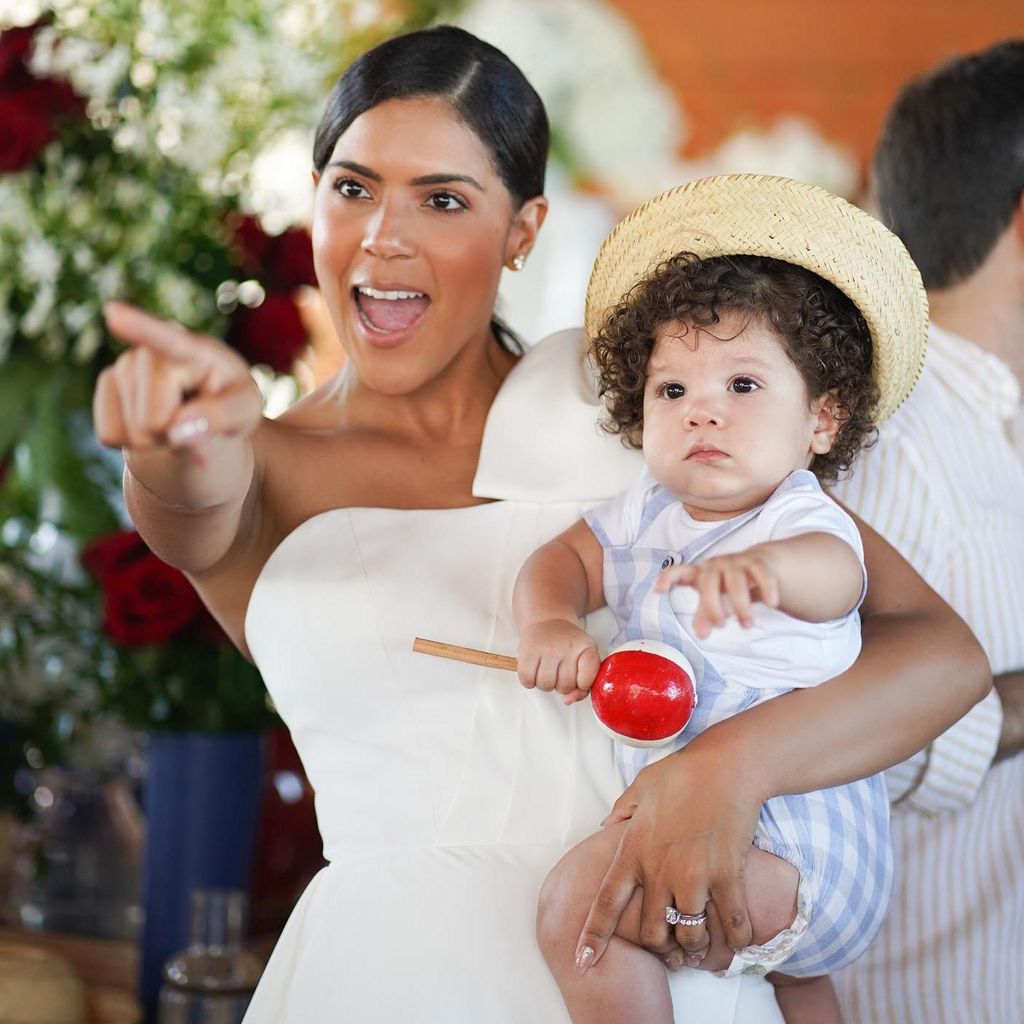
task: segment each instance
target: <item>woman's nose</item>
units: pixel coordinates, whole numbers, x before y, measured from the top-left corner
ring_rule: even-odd
[[[414,255],[415,250],[407,217],[394,205],[382,202],[366,222],[362,244],[363,250],[382,259],[408,258]]]

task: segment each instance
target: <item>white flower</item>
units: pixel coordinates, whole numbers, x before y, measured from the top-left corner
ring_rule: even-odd
[[[34,283],[44,283],[52,284],[58,276],[61,266],[61,256],[56,247],[49,240],[37,235],[32,235],[25,240],[21,252],[21,265],[23,274],[27,281]]]
[[[671,91],[659,80],[631,23],[609,4],[585,0],[518,0],[513,6],[502,0],[475,0],[455,19],[461,26],[502,49],[519,66],[544,101],[554,134],[567,146],[574,168],[628,202],[649,197],[674,161],[684,137],[685,120]]]
[[[212,308],[212,299],[193,279],[175,271],[161,270],[156,279],[156,291],[158,300],[164,312],[173,319],[189,323],[194,322],[197,316],[207,315]]]
[[[276,234],[294,225],[308,225],[312,219],[314,191],[310,174],[312,146],[312,132],[293,131],[284,133],[269,147],[257,155],[251,164],[248,206],[260,217],[264,227],[270,234]]]
[[[95,318],[97,311],[94,307],[80,303],[64,305],[61,309],[61,319],[67,332],[72,335],[77,335]]]
[[[75,91],[81,96],[104,103],[110,102],[117,87],[124,81],[131,63],[131,54],[126,46],[116,45],[105,53],[99,53],[70,70],[70,78]]]
[[[71,355],[74,362],[81,364],[85,363],[92,359],[99,347],[103,339],[103,334],[97,323],[93,321],[85,325],[74,342]]]
[[[849,198],[855,194],[859,179],[857,162],[849,151],[828,141],[804,118],[790,116],[778,119],[771,128],[761,131],[741,131],[726,140],[707,160],[708,173],[725,173],[744,172],[781,175],[821,186],[837,195]]]
[[[29,201],[26,188],[27,180],[25,174],[13,174],[9,175],[0,175],[0,230],[9,230],[15,237],[22,237],[37,229],[35,212]]]
[[[96,259],[94,254],[91,249],[84,245],[77,245],[72,251],[72,264],[76,270],[82,273],[88,273],[96,266]]]
[[[53,282],[46,282],[36,289],[33,300],[29,308],[21,318],[19,326],[20,332],[29,337],[40,337],[43,333],[55,308],[56,298],[56,290]]]
[[[0,0],[0,29],[15,26],[27,26],[37,21],[43,14],[47,6],[44,0]]]
[[[118,297],[124,286],[124,268],[111,262],[100,268],[94,279],[98,297],[103,301]]]

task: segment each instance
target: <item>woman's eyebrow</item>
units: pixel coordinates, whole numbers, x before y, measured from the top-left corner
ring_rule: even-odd
[[[367,167],[353,161],[343,160],[329,162],[327,166],[330,168],[338,167],[346,169],[374,181],[379,182],[383,180],[381,175]]]
[[[451,172],[444,172],[414,177],[408,184],[414,186],[421,186],[440,185],[452,183],[464,183],[472,186],[481,192],[486,192],[485,188],[475,179],[468,175]],[[368,179],[379,183],[383,181],[382,175],[366,166],[353,161],[345,160],[338,160],[327,164],[329,168],[343,168]]]
[[[410,184],[415,186],[432,185],[440,185],[455,182],[469,184],[482,192],[486,191],[482,185],[470,176],[456,173],[438,173],[417,177],[411,180]]]

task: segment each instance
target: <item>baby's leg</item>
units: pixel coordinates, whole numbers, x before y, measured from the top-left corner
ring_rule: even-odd
[[[603,957],[583,974],[575,966],[576,945],[592,901],[616,851],[625,823],[619,823],[592,835],[570,850],[549,874],[540,894],[536,930],[541,950],[558,985],[574,1024],[632,1021],[670,1024],[674,1020],[665,967],[656,956],[636,944],[640,929],[641,894],[639,889],[633,896]]]
[[[808,978],[793,978],[774,972],[767,977],[775,987],[775,995],[786,1024],[842,1024],[841,1014],[832,984],[828,976]]]
[[[639,1020],[656,1024],[673,1021],[673,1011],[664,967],[660,960],[638,944],[642,895],[639,890],[632,897],[603,958],[582,975],[575,967],[576,943],[592,901],[614,856],[626,822],[606,827],[569,851],[550,873],[542,889],[538,909],[537,930],[539,945],[560,988],[574,1024]],[[747,859],[744,876],[754,944],[763,945],[794,922],[799,871],[789,862],[752,847]],[[725,940],[725,932],[712,902],[707,905],[710,946],[700,968],[723,971],[731,965],[734,953]],[[831,1018],[824,1017],[821,1024],[831,1024]]]

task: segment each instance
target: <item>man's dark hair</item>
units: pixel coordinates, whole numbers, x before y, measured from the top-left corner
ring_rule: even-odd
[[[1024,38],[1002,42],[981,53],[957,58],[905,86],[888,114],[874,158],[874,175],[883,221],[902,239],[921,271],[926,288],[944,288],[964,280],[980,267],[1009,223],[1024,186]]]

